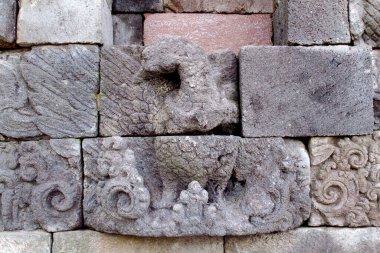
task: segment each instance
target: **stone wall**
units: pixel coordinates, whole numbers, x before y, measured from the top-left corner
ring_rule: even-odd
[[[43,1],[23,0],[0,0],[0,252],[63,252],[208,252],[212,253],[255,252],[265,253],[280,252],[378,252],[380,237],[380,91],[380,0],[276,0],[80,0]]]

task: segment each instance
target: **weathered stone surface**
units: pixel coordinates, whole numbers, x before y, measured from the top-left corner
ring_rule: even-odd
[[[340,253],[356,253],[360,252],[371,253],[377,253],[380,246],[380,229],[376,228],[351,229],[347,228],[300,228],[292,231],[281,233],[254,236],[240,237],[231,237],[226,239],[225,249],[225,253],[302,253],[306,252],[311,253],[325,253],[329,252]]]
[[[355,44],[367,44],[373,47],[380,47],[380,0],[349,0],[350,26],[351,36]]]
[[[376,132],[371,136],[365,136],[340,139],[332,137],[316,138],[311,139],[309,146],[312,166],[312,177],[311,192],[313,203],[312,213],[309,221],[309,225],[314,226],[326,225],[337,226],[348,226],[352,227],[365,226],[380,226],[380,212],[378,202],[378,197],[380,190],[379,186],[380,180],[379,176],[380,166],[380,132]]]
[[[225,49],[232,50],[237,54],[242,46],[251,45],[272,45],[271,36],[272,38],[272,20],[270,14],[243,15],[227,14],[177,14],[168,13],[164,14],[146,14],[144,25],[144,41],[145,45],[149,45],[164,36],[179,36],[188,39],[201,47],[208,52]]]
[[[164,0],[164,7],[166,12],[205,12],[228,13],[273,13],[274,5],[273,0]]]
[[[223,237],[198,237],[176,238],[145,238],[121,236],[104,234],[97,232],[86,230],[84,231],[62,232],[54,234],[53,253],[86,253],[84,252],[99,253],[109,252],[116,253],[150,253],[165,252],[188,253],[223,253]]]
[[[143,19],[142,15],[136,14],[120,14],[116,15],[113,15],[113,23],[114,41],[114,45],[142,45],[143,41]]]
[[[243,47],[240,56],[240,95],[241,100],[243,136],[248,137],[289,136],[326,136],[368,134],[372,132],[374,123],[373,110],[373,83],[371,73],[371,55],[369,50],[359,47],[337,46],[333,47]]]
[[[72,139],[66,139],[62,140],[53,140],[22,142],[0,142],[0,231],[25,230],[34,230],[40,228],[52,232],[73,229],[80,227],[82,222],[81,202],[82,194],[82,178],[80,141]]]
[[[238,124],[237,82],[237,63],[235,55],[231,52],[223,52],[207,55],[197,46],[185,40],[172,37],[168,37],[148,47],[121,47],[103,48],[101,54],[100,131],[101,136],[124,135],[144,135],[204,132],[232,124]]]
[[[49,46],[35,47],[30,51],[21,51],[0,53],[0,135],[16,138],[32,137],[46,135],[57,138],[93,136],[97,135],[97,121],[96,94],[98,89],[99,51],[97,46],[68,45],[70,46]]]
[[[0,48],[7,48],[12,47],[15,45],[16,39],[16,30],[17,8],[17,1],[15,0],[7,0],[5,1],[1,1],[0,4],[0,14],[1,12],[0,19]]]
[[[115,137],[100,139],[85,139],[83,145],[85,178],[84,185],[84,218],[86,226],[104,232],[145,236],[231,235],[236,235],[284,231],[298,226],[309,217],[310,209],[309,186],[310,182],[309,159],[306,149],[301,142],[281,139],[243,139],[231,136],[168,136],[164,137],[127,138]]]
[[[0,232],[0,252],[9,253],[28,253],[32,252],[45,253],[51,253],[51,235],[48,233],[40,231],[29,231],[27,232]]]
[[[373,52],[372,50],[373,62],[373,75],[375,84],[374,87],[375,94],[374,97],[374,105],[375,123],[375,127],[376,129],[380,128],[380,50],[374,50]]]
[[[348,0],[321,0],[317,1],[311,0],[304,0],[300,1],[296,0],[278,0],[279,3],[273,18],[274,30],[274,45],[291,45],[296,44],[300,45],[331,44],[350,44],[350,37],[348,13]]]
[[[132,13],[157,12],[162,12],[163,10],[163,0],[113,0],[113,10],[114,12],[125,13]]]
[[[22,46],[46,44],[86,43],[97,43],[109,45],[113,44],[112,20],[110,1],[104,0],[83,0],[79,1],[75,0],[45,1],[19,0],[20,10],[19,10],[17,26],[17,43]]]

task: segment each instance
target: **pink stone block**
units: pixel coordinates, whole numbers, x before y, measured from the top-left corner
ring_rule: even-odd
[[[163,36],[172,35],[186,38],[194,42],[204,49],[206,52],[227,49],[238,53],[242,46],[251,45],[272,45],[272,20],[270,14],[239,15],[231,14],[182,14],[166,13],[164,14],[145,14],[144,33],[144,44],[148,45]]]

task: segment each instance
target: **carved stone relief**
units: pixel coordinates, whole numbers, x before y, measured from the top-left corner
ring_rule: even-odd
[[[301,142],[278,138],[266,139],[243,139],[231,136],[169,136],[165,137],[115,137],[100,139],[86,139],[83,143],[85,180],[84,185],[84,215],[85,225],[99,231],[114,233],[147,236],[223,235],[230,234],[238,235],[282,231],[296,227],[309,217],[310,209],[309,186],[310,181],[309,158],[306,150]]]
[[[166,37],[147,47],[132,46],[103,48],[101,54],[101,93],[99,97],[100,101],[100,134],[104,136],[121,135],[125,136],[138,135],[151,135],[208,132],[212,130],[231,132],[231,125],[238,124],[237,79],[237,63],[236,56],[231,52],[221,52],[206,55],[203,50],[189,41],[175,37]]]
[[[23,138],[45,135],[55,138],[97,136],[97,119],[96,96],[98,88],[99,50],[97,46],[69,45],[67,46],[49,46],[33,47],[31,51],[21,51],[0,53],[0,135],[12,138]]]
[[[373,47],[380,47],[380,0],[350,0],[349,4],[350,14],[350,27],[352,38],[356,44],[367,44]]]
[[[380,226],[380,212],[379,207],[380,185],[380,132],[376,132],[371,136],[364,136],[348,138],[336,138],[332,137],[318,138],[313,138],[310,142],[309,147],[311,158],[312,170],[312,175],[311,192],[313,204],[309,225],[314,226],[326,225],[355,227],[366,226]]]
[[[0,143],[0,231],[25,230],[32,230],[42,228],[47,231],[52,232],[73,229],[80,227],[82,223],[81,201],[82,195],[82,167],[80,151],[80,140],[67,139],[65,140],[60,140]]]

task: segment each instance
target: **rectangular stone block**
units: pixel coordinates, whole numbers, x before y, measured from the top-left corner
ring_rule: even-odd
[[[82,169],[80,140],[69,139],[55,140],[51,140],[20,142],[0,142],[0,231],[27,230],[43,229],[50,232],[62,231],[79,228],[82,224]]]
[[[16,38],[16,30],[17,8],[17,1],[15,0],[7,0],[5,1],[1,1],[0,4],[0,14],[1,12],[0,19],[0,48],[6,48],[13,47],[15,46]]]
[[[113,45],[113,40],[112,21],[110,1],[106,0],[83,0],[79,1],[75,0],[45,1],[21,0],[19,2],[20,8],[18,16],[17,29],[17,44],[24,46],[47,44],[87,43],[96,43],[108,45]]]
[[[99,50],[97,46],[69,45],[66,46],[48,46],[34,47],[29,51],[17,51],[0,53],[0,135],[11,138],[21,138],[41,136],[45,135],[55,138],[97,136],[97,119],[96,96],[98,91],[99,71]]]
[[[302,142],[278,138],[266,139],[243,139],[231,136],[168,136],[164,137],[115,137],[100,139],[85,139],[83,143],[84,167],[84,215],[85,225],[98,231],[120,234],[143,236],[175,236],[208,235],[215,236],[263,233],[288,230],[299,226],[309,217],[311,200],[309,196],[310,174],[310,161],[306,150]]]
[[[322,138],[312,138],[309,144],[312,168],[311,167],[312,176],[311,193],[313,204],[309,225],[314,226],[328,225],[331,226],[347,226],[351,227],[370,226],[380,226],[380,212],[377,198],[379,190],[379,185],[380,181],[379,174],[380,152],[380,132],[376,132],[372,135],[347,138],[324,137]]]
[[[155,12],[162,12],[163,10],[163,0],[113,0],[113,12],[122,13],[136,13]]]
[[[348,11],[348,0],[321,0],[317,1],[311,0],[280,0],[277,8],[274,14],[273,20],[274,40],[274,45],[311,45],[334,44],[349,44],[351,41],[350,37]]]
[[[45,253],[51,253],[51,246],[52,242],[51,238],[51,234],[45,232],[39,231],[32,231],[34,232],[29,231],[27,232],[24,231],[20,232],[0,232],[0,252],[9,253],[28,253],[32,252]]]
[[[164,0],[164,6],[166,12],[205,12],[228,13],[273,13],[274,7],[274,2],[271,0]]]
[[[138,14],[118,14],[112,16],[113,18],[114,45],[143,45],[143,16]]]
[[[83,253],[87,252],[98,253],[110,252],[115,253],[150,253],[165,252],[188,253],[223,253],[223,237],[199,237],[177,238],[145,238],[110,235],[92,231],[85,230],[83,231],[76,231],[55,233],[54,236],[53,253]]]
[[[302,253],[306,252],[311,253],[323,253],[327,252],[342,253],[356,253],[360,252],[373,253],[377,253],[380,246],[380,229],[376,228],[359,228],[355,229],[345,228],[300,228],[293,231],[283,233],[279,233],[264,235],[241,237],[230,237],[226,238],[225,253]]]
[[[350,28],[351,36],[353,40],[356,45],[368,45],[376,48],[380,47],[380,0],[349,0],[349,8]]]
[[[207,52],[225,49],[228,49],[238,53],[242,46],[251,45],[272,45],[271,36],[272,38],[272,22],[271,15],[267,14],[246,15],[224,14],[175,14],[167,13],[165,14],[146,14],[144,25],[144,41],[145,45],[150,45],[159,38],[170,35],[173,36],[179,36],[190,40],[202,47]]]
[[[371,73],[371,56],[369,50],[361,47],[337,46],[333,47],[244,47],[240,54],[240,93],[242,113],[242,126],[243,136],[250,137],[287,136],[326,136],[367,134],[372,132],[374,122],[373,111],[373,83]]]
[[[138,136],[208,132],[215,131],[229,133],[235,129],[239,120],[237,85],[237,63],[236,56],[231,52],[222,52],[207,54],[197,46],[184,39],[170,37],[166,38],[146,47],[103,47],[101,54],[101,60],[100,109],[100,135],[105,136]]]

